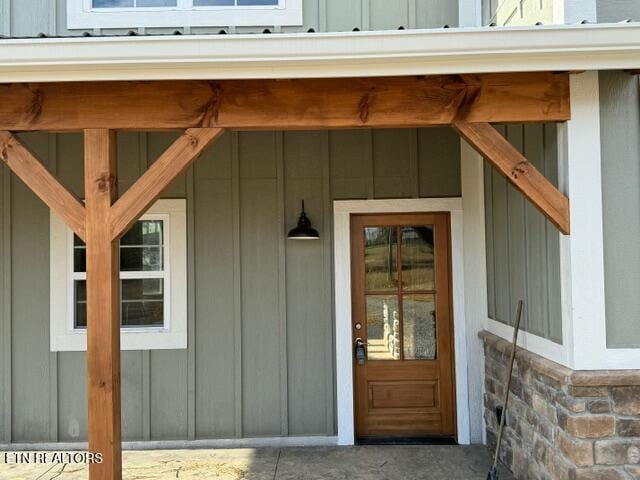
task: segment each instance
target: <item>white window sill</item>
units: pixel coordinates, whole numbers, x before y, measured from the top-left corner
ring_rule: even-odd
[[[186,329],[175,330],[159,329],[148,329],[151,331],[143,331],[139,329],[132,330],[122,329],[120,339],[120,346],[121,350],[150,350],[183,349],[187,349],[187,333]],[[50,345],[52,351],[86,351],[86,331],[75,330],[77,331],[58,333],[51,332]]]

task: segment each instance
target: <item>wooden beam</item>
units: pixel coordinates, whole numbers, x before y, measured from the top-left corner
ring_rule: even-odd
[[[116,239],[122,236],[153,203],[161,193],[175,178],[186,170],[204,150],[207,146],[222,134],[225,130],[218,128],[190,128],[170,146],[114,205],[111,210],[111,229],[110,238]]]
[[[85,131],[85,188],[87,217],[86,226],[87,320],[88,406],[88,423],[89,451],[102,454],[103,463],[92,463],[89,468],[90,480],[112,480],[121,478],[121,407],[120,384],[120,312],[119,241],[110,239],[110,208],[117,195],[117,183],[116,138],[114,130],[90,129]]]
[[[569,91],[569,75],[565,73],[534,72],[530,73],[494,73],[488,74],[328,79],[191,81],[101,82],[18,84],[0,84],[0,129],[19,131],[40,130],[58,131],[100,128],[140,130],[181,129],[197,127],[219,127],[238,130],[275,130],[443,126],[457,121],[480,122],[551,122],[564,121],[570,118]]]
[[[569,207],[569,200],[550,182],[513,146],[493,127],[487,123],[472,123],[458,122],[453,125],[460,135],[480,154],[496,168],[564,234],[569,234],[570,230]]]
[[[81,201],[61,184],[44,166],[36,157],[18,138],[8,131],[0,131],[0,159],[57,215],[81,238],[85,240],[85,208]]]

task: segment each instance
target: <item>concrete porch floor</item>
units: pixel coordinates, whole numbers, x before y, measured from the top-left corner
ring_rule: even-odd
[[[175,479],[264,480],[309,480],[314,479],[365,480],[423,480],[462,480],[485,479],[491,460],[489,452],[482,446],[359,446],[355,447],[326,447],[195,450],[174,450],[130,451],[124,452],[123,478],[128,480]],[[0,479],[24,480],[72,480],[88,478],[88,468],[83,465],[66,465],[64,469],[59,465],[25,465],[5,464],[3,457],[0,461]],[[500,480],[509,480],[513,478],[502,472]]]

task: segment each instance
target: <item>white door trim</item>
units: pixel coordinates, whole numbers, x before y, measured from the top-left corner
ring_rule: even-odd
[[[464,278],[462,198],[426,198],[418,199],[334,201],[334,240],[336,360],[338,445],[353,445],[355,441],[352,349],[353,345],[352,332],[350,221],[351,214],[370,213],[447,212],[451,214],[451,237],[453,316],[454,330],[457,419],[457,439],[460,444],[469,444],[469,412],[467,372]]]
[[[460,138],[461,178],[461,186],[464,218],[463,233],[464,245],[465,317],[467,357],[473,360],[468,363],[467,376],[469,399],[469,436],[471,443],[486,443],[486,431],[483,419],[484,407],[484,380],[485,376],[484,347],[477,334],[485,328],[488,310],[487,297],[487,273],[484,189],[484,159],[467,143]]]

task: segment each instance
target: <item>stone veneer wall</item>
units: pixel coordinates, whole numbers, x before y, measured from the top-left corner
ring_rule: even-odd
[[[601,480],[617,480],[640,479],[640,370],[599,371],[575,371],[520,348],[517,353],[501,456],[502,462],[513,472],[516,479]],[[487,332],[481,332],[485,353],[485,417],[487,428],[487,443],[491,449],[495,449],[499,424],[495,409],[502,404],[511,348],[510,343]]]

